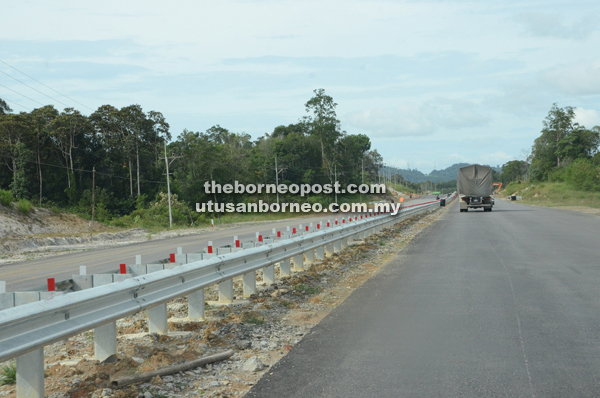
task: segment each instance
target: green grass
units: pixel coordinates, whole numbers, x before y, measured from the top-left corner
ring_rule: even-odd
[[[264,323],[265,322],[263,318],[255,317],[257,318],[251,317],[252,318],[247,318],[244,323],[253,324],[259,325]]]
[[[20,199],[17,203],[17,208],[20,212],[24,214],[28,214],[33,206],[31,202],[29,200],[25,199]]]
[[[522,203],[531,204],[549,207],[574,206],[581,206],[595,208],[600,208],[600,192],[578,191],[571,188],[568,184],[561,182],[543,182],[541,183],[523,183],[519,184],[513,183],[509,184],[503,192],[504,195],[514,194],[523,197]]]
[[[410,193],[414,193],[414,190],[405,186],[401,184],[391,184],[391,187],[395,190],[401,192]]]
[[[266,320],[265,316],[255,311],[250,311],[242,314],[241,319],[241,321],[245,323],[258,325],[263,324]]]
[[[315,288],[307,286],[304,284],[293,285],[293,289],[301,292],[305,294],[310,295],[318,294],[319,292],[319,288]]]
[[[2,190],[0,188],[0,203],[4,206],[8,206],[13,202],[16,200],[10,191]]]
[[[15,362],[9,362],[0,368],[0,385],[12,385],[16,383],[16,375],[17,371]]]

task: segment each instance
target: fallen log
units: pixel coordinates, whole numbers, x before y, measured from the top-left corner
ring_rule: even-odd
[[[157,376],[164,376],[184,371],[202,366],[227,359],[235,353],[232,349],[224,352],[205,357],[191,361],[173,365],[152,371],[116,379],[111,382],[111,387],[116,388],[123,387],[134,383],[147,381],[152,379]]]

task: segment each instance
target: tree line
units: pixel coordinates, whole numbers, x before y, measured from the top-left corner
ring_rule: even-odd
[[[317,89],[305,105],[307,114],[300,117],[297,123],[279,126],[255,140],[248,134],[233,132],[216,124],[202,133],[185,129],[176,139],[172,140],[170,127],[161,112],[144,110],[139,104],[120,108],[104,104],[88,116],[71,107],[60,111],[50,105],[27,112],[13,113],[7,103],[0,99],[0,189],[10,191],[16,199],[28,199],[40,206],[55,206],[89,214],[91,210],[92,181],[95,180],[95,197],[98,218],[103,221],[162,203],[166,189],[165,144],[171,179],[171,190],[178,203],[189,209],[182,209],[182,220],[193,221],[196,216],[189,214],[192,203],[209,201],[222,202],[254,201],[259,198],[255,195],[205,194],[203,182],[213,180],[223,184],[237,182],[245,184],[261,183],[310,184],[332,183],[336,180],[343,184],[374,181],[383,159],[371,146],[370,138],[361,134],[353,135],[343,131],[336,114],[337,103],[322,89]],[[303,200],[329,202],[331,198],[318,195],[309,198],[283,197],[289,201]],[[273,201],[266,193],[263,200]]]
[[[541,135],[534,141],[531,151],[526,160],[519,160],[511,161],[505,164],[499,178],[505,183],[516,181],[539,181],[566,182],[575,189],[589,191],[600,191],[600,125],[589,129],[575,122],[575,109],[570,106],[561,108],[554,103],[548,114],[542,123]]]

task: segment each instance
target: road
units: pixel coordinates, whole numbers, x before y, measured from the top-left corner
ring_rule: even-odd
[[[79,274],[79,266],[87,265],[87,274],[115,272],[121,263],[134,264],[136,255],[141,254],[143,263],[154,263],[168,258],[170,253],[176,252],[176,247],[182,247],[184,253],[202,252],[206,247],[208,241],[212,241],[214,247],[229,245],[233,244],[233,237],[237,236],[242,241],[249,241],[255,239],[256,231],[265,236],[271,236],[273,228],[285,231],[287,226],[298,228],[299,224],[306,225],[323,221],[339,219],[340,223],[343,216],[330,213],[323,213],[322,215],[306,217],[248,226],[243,226],[160,240],[156,240],[128,245],[83,252],[66,254],[30,261],[7,264],[0,266],[0,280],[7,282],[7,292],[37,289],[43,287],[47,278],[54,278],[58,281],[71,278],[73,274]],[[426,196],[408,201],[405,204],[415,204],[433,200],[431,196]]]
[[[456,202],[440,219],[417,236],[404,250],[335,309],[256,384],[245,397],[598,397],[600,391],[600,217],[567,211],[529,206],[498,200],[494,212],[486,213],[479,210],[460,213]]]

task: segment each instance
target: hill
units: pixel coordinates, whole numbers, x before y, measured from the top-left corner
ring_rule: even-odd
[[[413,183],[419,183],[427,181],[436,182],[446,182],[456,180],[459,168],[470,165],[470,163],[456,163],[442,170],[433,170],[430,174],[425,174],[416,169],[404,169],[386,166],[381,169],[386,173],[397,174],[401,175],[407,180]],[[493,167],[494,170],[499,171],[497,167]]]

